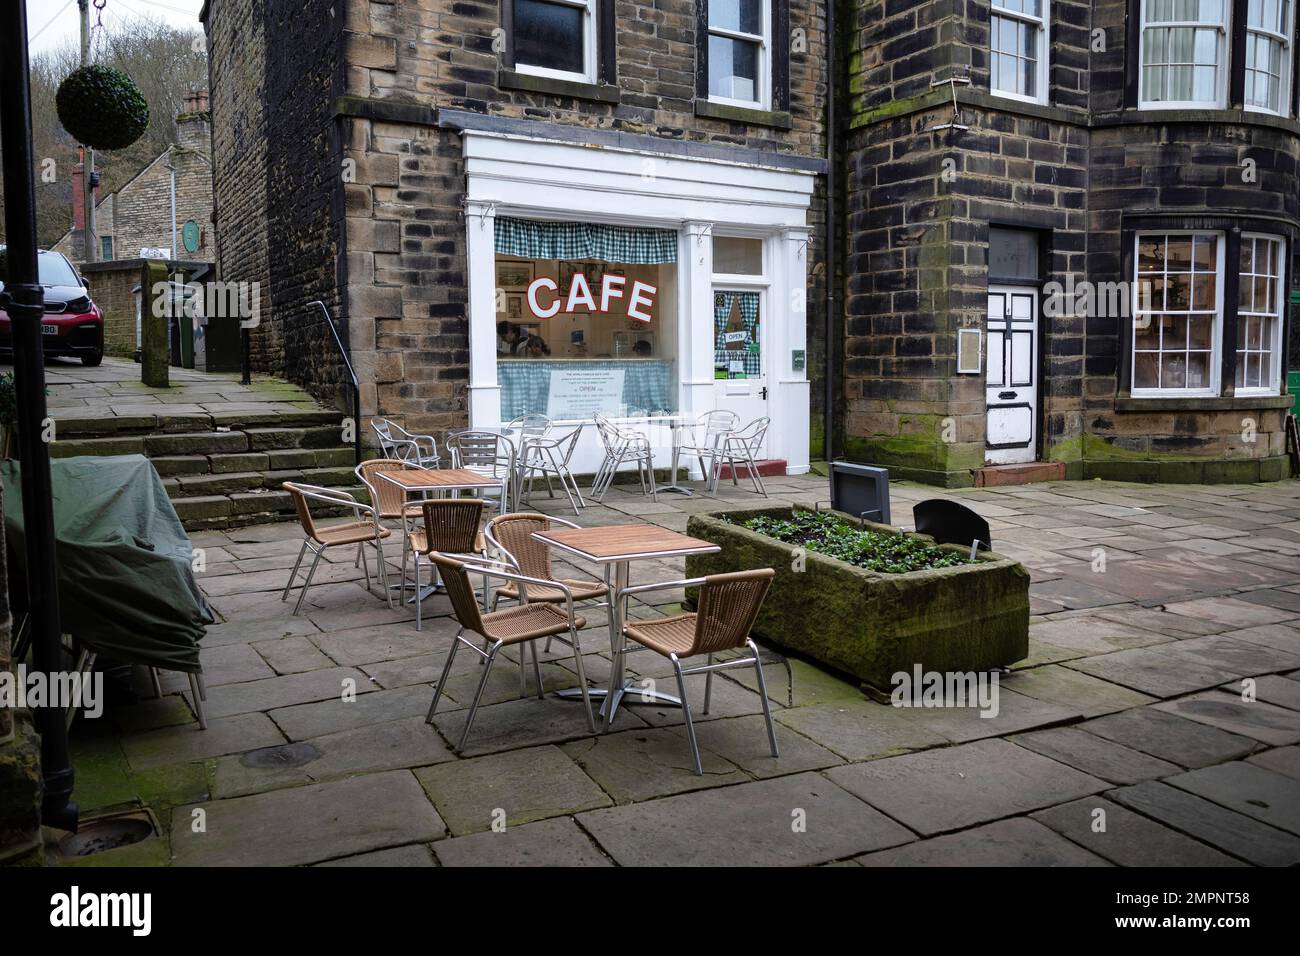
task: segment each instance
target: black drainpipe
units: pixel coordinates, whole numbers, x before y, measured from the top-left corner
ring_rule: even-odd
[[[834,387],[837,343],[834,342],[836,297],[835,293],[836,257],[835,145],[836,117],[835,111],[837,48],[835,33],[835,11],[838,0],[828,0],[826,10],[827,59],[826,154],[828,161],[826,179],[826,267],[825,342],[824,455],[828,463],[834,458]]]

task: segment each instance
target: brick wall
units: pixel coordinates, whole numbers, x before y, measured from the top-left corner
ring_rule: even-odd
[[[168,165],[168,154],[164,154],[116,193],[111,216],[105,224],[97,224],[99,235],[113,234],[114,258],[129,259],[139,257],[142,248],[171,249],[173,237],[170,219],[172,195],[172,175]],[[212,176],[209,158],[201,151],[176,148],[170,152],[170,161],[175,167],[175,198],[176,206],[175,237],[177,253],[185,254],[181,231],[188,220],[194,220],[200,227],[200,248],[193,254],[200,258],[212,255]]]
[[[279,224],[285,245],[271,236],[272,263],[284,255],[286,267],[274,282],[273,307],[254,340],[255,365],[324,387],[331,373],[326,351],[302,348],[297,367],[278,365],[287,317],[306,302],[333,289],[320,266],[345,249],[336,282],[347,294],[334,314],[346,316],[351,354],[363,381],[363,413],[381,413],[422,429],[438,430],[466,423],[468,365],[464,225],[461,210],[465,178],[458,133],[436,127],[433,110],[446,108],[811,157],[824,156],[825,41],[823,0],[793,0],[789,25],[802,31],[800,52],[790,54],[789,119],[773,127],[694,115],[696,11],[690,0],[615,3],[618,103],[501,88],[492,32],[502,25],[499,4],[443,0],[357,1],[338,9],[344,31],[337,56],[323,4],[212,0],[208,20],[216,137],[222,268],[227,279],[233,267],[251,273],[255,255],[226,255],[227,244],[255,245],[260,226],[252,221],[233,226],[223,200],[236,173],[222,147],[223,110],[243,96],[244,115],[252,115],[249,84],[231,73],[255,69],[254,55],[229,53],[246,28],[254,47],[275,36],[275,56],[266,59],[262,96],[272,178],[265,195],[272,235]],[[825,254],[821,195],[814,198],[809,220],[814,229],[809,298],[814,316],[822,297]],[[336,153],[320,108],[334,105],[327,84],[337,78],[345,97]],[[332,187],[339,215],[346,215],[346,246],[339,245],[324,194]],[[414,117],[376,119],[370,102]],[[336,163],[345,158],[356,163],[345,183]],[[274,30],[255,19],[283,10]]]
[[[258,283],[258,310],[268,331],[252,339],[253,367],[258,370],[283,375],[283,349],[278,347],[271,311],[268,241],[267,172],[266,34],[265,29],[266,0],[214,0],[207,5],[206,28],[212,125],[214,222],[216,258],[222,281]]]

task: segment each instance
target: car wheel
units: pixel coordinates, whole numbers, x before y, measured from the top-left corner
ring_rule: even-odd
[[[90,367],[100,366],[103,356],[102,352],[80,356],[83,366]]]

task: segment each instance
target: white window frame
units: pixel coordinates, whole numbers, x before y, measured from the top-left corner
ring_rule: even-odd
[[[706,48],[710,37],[715,36],[756,43],[758,47],[756,84],[758,96],[754,101],[714,95],[710,90],[709,102],[751,109],[767,110],[771,108],[772,86],[772,0],[759,0],[762,20],[762,35],[751,34],[715,26],[711,22],[712,6],[709,13],[710,21],[705,38]]]
[[[1146,110],[1196,108],[1225,108],[1228,83],[1228,40],[1231,34],[1233,0],[1222,0],[1223,22],[1201,21],[1147,21],[1147,0],[1138,0],[1140,8],[1140,25],[1138,41],[1138,108]],[[1213,28],[1218,31],[1217,54],[1216,62],[1217,72],[1216,98],[1212,101],[1184,100],[1148,100],[1144,99],[1145,58],[1145,36],[1148,28]]]
[[[1277,312],[1271,314],[1260,312],[1243,312],[1238,301],[1236,318],[1239,328],[1244,318],[1265,317],[1273,319],[1272,341],[1269,350],[1271,363],[1267,383],[1260,386],[1245,386],[1235,389],[1234,395],[1246,396],[1279,394],[1283,359],[1281,354],[1283,325],[1286,313],[1284,278],[1286,273],[1287,253],[1286,241],[1282,236],[1263,233],[1242,233],[1242,242],[1249,240],[1267,240],[1277,244],[1278,249],[1276,286],[1274,292]],[[1234,339],[1232,346],[1235,351],[1237,347]],[[1242,361],[1239,353],[1236,361]]]
[[[1050,0],[1042,0],[1042,18],[1001,7],[998,0],[992,0],[990,11],[989,65],[990,69],[989,88],[992,95],[1025,102],[1044,104],[1049,102],[1049,85],[1050,27],[1051,17]],[[1036,83],[1040,95],[1032,96],[996,89],[993,84],[993,63],[996,52],[993,40],[993,16],[1016,20],[1035,27],[1037,31],[1037,58]]]
[[[540,0],[558,5],[573,7],[583,10],[583,36],[582,40],[584,69],[581,73],[557,70],[519,62],[517,56],[514,68],[518,73],[555,79],[589,83],[596,83],[597,59],[597,0]]]
[[[1291,83],[1293,48],[1292,36],[1294,32],[1295,14],[1295,0],[1279,0],[1287,3],[1287,15],[1285,19],[1285,34],[1279,34],[1270,30],[1251,27],[1247,18],[1247,47],[1249,47],[1249,36],[1253,34],[1282,43],[1283,55],[1279,80],[1279,94],[1278,109],[1274,110],[1259,106],[1243,104],[1244,110],[1274,115],[1289,116],[1289,100]],[[1243,76],[1249,63],[1243,63]]]
[[[1141,230],[1134,235],[1132,273],[1133,279],[1129,356],[1129,381],[1130,395],[1135,398],[1214,397],[1221,394],[1221,374],[1224,320],[1224,287],[1226,244],[1226,234],[1216,230]],[[1142,278],[1138,249],[1142,236],[1158,236],[1167,238],[1185,236],[1214,236],[1216,240],[1215,314],[1211,325],[1209,385],[1199,389],[1177,388],[1140,388],[1135,385],[1137,364],[1137,348],[1136,325],[1141,315],[1190,314],[1191,310],[1186,313],[1171,312],[1164,308],[1142,310],[1140,293]]]

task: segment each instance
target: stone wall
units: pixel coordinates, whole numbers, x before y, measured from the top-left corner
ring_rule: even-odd
[[[421,430],[440,430],[466,423],[468,363],[463,197],[465,176],[458,133],[439,127],[437,109],[451,109],[809,157],[824,156],[825,61],[823,0],[791,0],[789,24],[801,32],[790,58],[789,97],[771,115],[719,118],[696,106],[696,10],[690,0],[613,1],[616,45],[614,82],[574,96],[538,91],[493,51],[493,33],[503,25],[499,4],[440,0],[358,0],[339,9],[342,36],[332,35],[325,4],[213,0],[208,16],[220,210],[238,172],[223,149],[223,114],[239,98],[245,116],[252,116],[251,83],[239,77],[255,67],[253,53],[243,53],[236,62],[229,51],[246,29],[252,47],[276,35],[276,56],[267,60],[259,92],[270,145],[266,204],[273,263],[284,257],[284,269],[273,277],[273,307],[254,339],[255,367],[292,376],[318,391],[327,389],[332,370],[327,350],[311,344],[294,351],[296,365],[283,365],[284,328],[310,299],[347,288],[334,314],[346,317],[348,342],[363,385],[363,414],[384,414]],[[226,256],[229,243],[255,247],[261,225],[253,219],[234,224],[223,211],[219,227],[224,279],[254,274],[253,257],[242,252]],[[825,291],[821,187],[809,213],[813,234],[808,301],[815,316]],[[338,110],[337,145],[322,107]],[[346,214],[346,246],[340,244],[336,226]],[[819,369],[809,369],[820,405]],[[338,174],[342,160],[351,160],[346,177]],[[255,162],[244,156],[239,171]],[[821,328],[814,317],[810,337]]]
[[[188,220],[194,220],[200,226],[200,246],[194,256],[204,258],[213,255],[212,180],[210,159],[200,151],[175,148],[157,159],[115,194],[110,222],[114,246],[114,258],[130,259],[139,257],[142,248],[171,249],[173,237],[170,221],[172,177],[168,164],[168,155],[176,169],[176,203],[175,240],[178,253],[185,254],[181,231]],[[109,234],[105,226],[97,222],[100,236]]]
[[[222,281],[258,283],[258,310],[267,331],[252,340],[254,369],[283,375],[283,357],[270,309],[267,189],[267,163],[266,43],[265,22],[266,0],[214,0],[205,6],[214,173],[213,192],[216,259]]]
[[[984,460],[985,412],[983,377],[956,375],[955,329],[985,325],[990,225],[1037,231],[1042,282],[1131,280],[1132,223],[1165,222],[1171,228],[1251,229],[1291,235],[1300,217],[1300,184],[1296,177],[1300,130],[1295,122],[1230,111],[1152,115],[1126,108],[1124,0],[1052,3],[1050,105],[1019,103],[989,94],[987,0],[956,7],[942,1],[864,0],[854,5],[850,37],[845,189],[845,447],[850,457],[891,466],[895,473],[951,485],[968,484]],[[1043,315],[1040,458],[1067,462],[1068,475],[1176,480],[1257,479],[1281,475],[1281,399],[1220,399],[1129,400],[1121,328],[1126,316]],[[1257,176],[1247,187],[1240,178],[1248,159]]]

